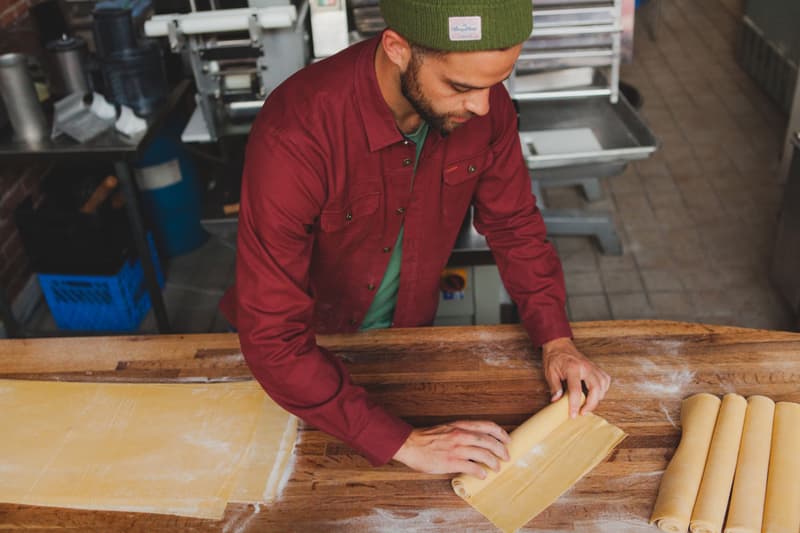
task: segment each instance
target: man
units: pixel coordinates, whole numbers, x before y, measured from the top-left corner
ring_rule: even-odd
[[[542,346],[544,370],[554,401],[563,395],[566,381],[573,417],[579,413],[582,381],[589,391],[583,413],[594,409],[609,387],[610,378],[575,349],[564,308],[565,296],[560,262],[547,240],[521,153],[514,108],[501,82],[508,77],[532,26],[531,0],[383,0],[380,7],[389,27],[381,36],[355,45],[326,60],[302,69],[270,94],[253,127],[247,151],[242,190],[235,292],[229,291],[222,304],[226,315],[238,329],[243,353],[253,373],[274,400],[309,423],[345,441],[378,466],[394,458],[412,468],[431,473],[468,473],[484,478],[482,463],[495,470],[507,459],[508,434],[490,421],[458,421],[426,429],[414,429],[370,400],[363,388],[353,385],[342,362],[316,343],[315,333],[352,332],[373,327],[411,327],[431,324],[437,307],[439,279],[469,205],[475,205],[475,226],[488,239],[505,285],[520,310],[521,320],[535,345]]]

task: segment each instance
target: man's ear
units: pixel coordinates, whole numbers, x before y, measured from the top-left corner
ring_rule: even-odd
[[[406,39],[396,32],[390,29],[386,29],[383,33],[381,39],[381,45],[386,55],[390,61],[398,67],[401,72],[405,71],[411,59],[411,48],[409,43]]]

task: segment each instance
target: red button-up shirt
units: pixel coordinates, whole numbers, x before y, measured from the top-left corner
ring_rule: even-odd
[[[490,113],[470,120],[444,138],[438,131],[430,131],[414,176],[415,145],[405,141],[378,87],[374,62],[378,38],[359,43],[332,57],[301,70],[272,92],[255,122],[248,143],[242,187],[235,285],[223,299],[222,310],[239,331],[242,351],[255,377],[277,403],[311,424],[351,445],[376,465],[389,461],[409,435],[411,427],[370,400],[363,387],[354,385],[341,361],[316,343],[315,333],[356,332],[382,279],[402,225],[405,229],[399,287],[393,327],[431,325],[437,308],[440,277],[470,203],[475,205],[475,226],[488,240],[507,291],[519,307],[521,320],[535,345],[572,334],[565,313],[565,292],[560,261],[546,237],[545,226],[532,194],[530,178],[522,157],[515,110],[505,88],[499,84],[490,90]]]

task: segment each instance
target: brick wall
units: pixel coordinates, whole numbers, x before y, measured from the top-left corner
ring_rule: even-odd
[[[29,6],[29,0],[0,0],[0,28],[6,28],[18,19],[19,19],[27,15]]]
[[[4,165],[0,171],[0,285],[7,291],[7,295],[12,302],[27,281],[31,274],[28,258],[25,253],[14,220],[14,211],[21,201],[29,195],[33,196],[35,205],[41,201],[39,186],[41,177],[45,169],[40,165],[22,164]]]
[[[41,199],[39,185],[46,168],[40,165],[1,162],[0,167],[0,285],[6,292],[7,296],[12,302],[31,275],[29,262],[23,248],[13,217],[15,209],[26,196],[33,195],[35,203],[39,203]],[[0,0],[0,53],[11,52],[19,52],[34,54],[39,52],[35,37],[31,30],[28,16],[29,0]]]

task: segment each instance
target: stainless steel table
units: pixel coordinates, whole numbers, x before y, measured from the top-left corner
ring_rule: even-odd
[[[601,194],[599,179],[621,174],[629,162],[649,157],[657,148],[658,143],[654,135],[631,105],[621,95],[616,103],[612,103],[607,96],[599,96],[575,99],[569,98],[519,102],[519,128],[523,152],[532,178],[534,190],[541,203],[540,187],[581,185],[588,200],[598,199]],[[610,214],[576,209],[551,209],[539,204],[550,235],[590,235],[596,238],[603,253],[621,255],[622,248]],[[536,145],[536,136],[561,134],[580,131],[587,132],[596,144],[594,148],[575,146],[570,142],[562,142],[558,150],[538,151]]]
[[[132,164],[141,157],[144,151],[186,94],[190,84],[189,80],[184,80],[174,87],[164,104],[149,118],[147,131],[137,141],[132,141],[111,130],[86,143],[79,143],[62,136],[55,140],[46,139],[34,144],[25,143],[12,140],[10,134],[0,139],[0,163],[10,161],[35,161],[45,159],[49,161],[66,163],[89,159],[112,162],[126,202],[126,210],[137,252],[142,262],[146,286],[151,299],[158,331],[162,333],[170,333],[170,327],[166,310],[156,275],[156,271],[146,238],[146,233],[139,203],[138,190],[133,175]],[[14,325],[14,319],[10,316],[10,322]]]

